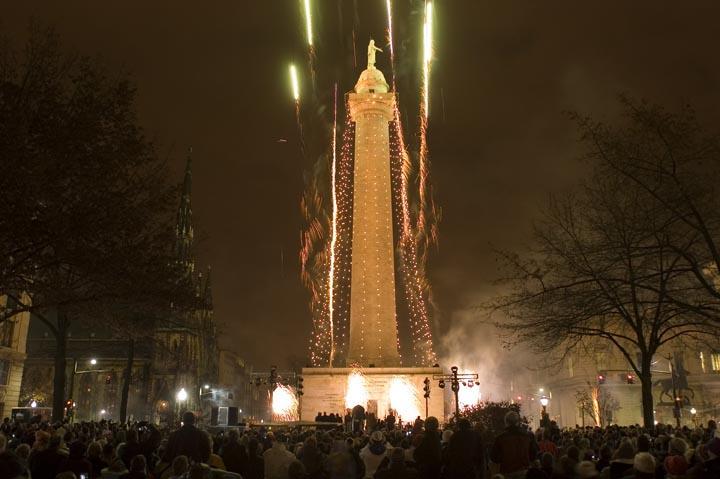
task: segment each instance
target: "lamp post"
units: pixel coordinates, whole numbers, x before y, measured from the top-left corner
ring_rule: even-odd
[[[477,382],[478,377],[478,373],[458,374],[458,366],[451,366],[451,374],[447,375],[443,374],[437,375],[433,375],[433,379],[438,381],[439,388],[443,389],[445,386],[445,381],[448,380],[451,382],[451,390],[453,391],[455,402],[455,414],[456,418],[459,418],[460,407],[459,406],[459,390],[461,385],[461,381],[466,385],[472,385],[474,384],[479,386],[479,382]]]
[[[547,407],[549,403],[549,398],[544,395],[540,397],[540,402],[542,406],[541,421],[541,427],[548,428],[550,424],[549,416],[547,412]]]
[[[694,426],[697,426],[697,421],[696,423],[697,418],[696,413],[697,415],[697,411],[696,408],[693,407],[690,409],[690,413],[692,418],[692,422]]]
[[[188,398],[188,394],[184,387],[181,387],[178,391],[176,395],[176,400],[178,412],[180,412],[181,406]]]

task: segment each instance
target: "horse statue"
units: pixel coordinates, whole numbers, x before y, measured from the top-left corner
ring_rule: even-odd
[[[676,401],[673,393],[673,387],[677,394],[682,400],[685,405],[690,405],[692,400],[694,400],[694,390],[689,385],[687,377],[688,372],[684,367],[684,362],[681,356],[676,355],[670,378],[661,379],[654,382],[653,386],[662,388],[658,401],[663,402],[663,396],[667,396],[672,404]]]

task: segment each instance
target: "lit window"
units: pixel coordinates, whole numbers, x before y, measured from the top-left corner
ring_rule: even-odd
[[[720,353],[713,353],[710,355],[711,361],[711,365],[712,371],[720,371]]]
[[[706,369],[705,358],[703,352],[701,352],[703,351],[699,352],[699,357],[701,369],[703,373],[706,373]]]
[[[0,385],[7,385],[8,380],[10,371],[11,364],[9,360],[0,360]]]
[[[14,322],[10,320],[4,320],[0,325],[0,346],[5,347],[12,347],[13,342]]]

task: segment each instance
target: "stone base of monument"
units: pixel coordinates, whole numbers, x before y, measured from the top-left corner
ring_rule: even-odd
[[[444,404],[444,390],[439,388],[436,381],[432,381],[433,375],[443,373],[442,368],[424,367],[375,367],[371,368],[302,368],[304,392],[300,406],[301,420],[312,421],[319,412],[345,414],[347,407],[352,407],[357,404],[346,404],[349,390],[348,379],[353,371],[362,373],[365,394],[357,391],[357,385],[350,393],[351,397],[367,398],[366,404],[361,404],[367,411],[376,413],[378,418],[384,418],[391,407],[399,412],[399,416],[416,414],[412,417],[401,417],[403,422],[413,422],[418,415],[424,419],[426,415],[426,405],[423,388],[425,378],[431,379],[431,392],[428,404],[428,415],[437,417],[442,423],[445,417]]]

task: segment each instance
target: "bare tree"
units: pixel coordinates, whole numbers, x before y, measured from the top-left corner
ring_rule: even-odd
[[[573,192],[551,198],[534,230],[534,247],[528,254],[502,253],[507,265],[506,280],[511,287],[511,292],[496,299],[491,306],[492,310],[504,312],[505,318],[497,325],[513,335],[513,340],[528,343],[539,352],[564,354],[586,343],[606,340],[622,355],[641,381],[644,425],[649,428],[654,425],[651,362],[653,355],[664,345],[684,339],[697,339],[708,334],[717,334],[717,323],[711,318],[714,305],[699,294],[699,286],[689,281],[685,254],[692,240],[672,245],[668,239],[675,234],[679,219],[628,177],[596,163],[592,175]],[[622,135],[627,149],[617,155],[629,155],[648,149],[647,138],[639,133],[631,136],[635,119],[631,116],[631,125],[612,129],[593,126],[594,135],[586,136],[594,159],[600,135],[610,145],[615,135]],[[591,124],[585,120],[582,125],[585,130]]]
[[[703,129],[691,107],[686,106],[678,112],[668,111],[656,105],[636,101],[623,97],[621,101],[625,107],[628,122],[622,125],[613,126],[586,118],[578,118],[585,138],[591,146],[589,157],[597,163],[601,174],[621,177],[665,218],[667,224],[663,229],[665,246],[679,256],[676,275],[670,280],[681,285],[667,298],[692,313],[702,315],[715,322],[720,322],[720,282],[717,275],[720,270],[720,209],[717,204],[720,193],[720,142],[717,134],[711,135]]]
[[[7,46],[0,55],[0,159],[3,171],[11,173],[0,176],[0,292],[10,298],[9,307],[0,312],[0,321],[27,310],[43,322],[56,340],[53,403],[53,418],[61,417],[64,402],[67,336],[71,324],[86,316],[87,310],[118,302],[139,303],[161,300],[167,296],[157,292],[181,287],[172,258],[173,231],[171,207],[175,204],[175,190],[169,183],[166,167],[138,124],[134,109],[135,89],[123,75],[109,76],[98,61],[63,53],[54,31],[33,26],[25,51],[19,54]],[[31,301],[23,301],[24,292]]]

